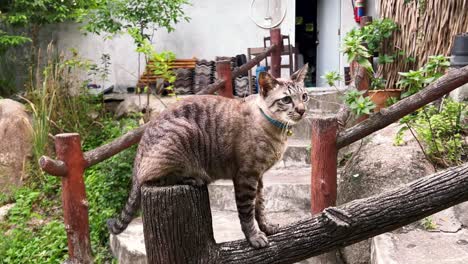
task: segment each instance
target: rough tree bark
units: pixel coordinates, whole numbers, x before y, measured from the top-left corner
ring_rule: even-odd
[[[313,214],[320,213],[324,208],[336,205],[337,189],[337,153],[336,142],[338,126],[338,122],[336,117],[322,117],[314,116],[311,120],[312,139],[311,142],[311,165],[312,169],[311,176],[311,211]]]
[[[200,187],[193,187],[184,185],[167,187],[161,187],[146,185],[142,187],[142,195],[143,223],[145,238],[145,243],[148,262],[154,264],[159,263],[163,264],[168,263],[213,263],[216,247],[211,224],[212,220],[209,201],[208,191],[206,186]]]
[[[228,60],[222,60],[224,61],[220,61],[216,62],[216,71],[218,75],[218,79],[223,80],[225,85],[221,88],[223,89],[218,90],[218,95],[229,98],[234,98],[231,67],[231,62]]]
[[[63,161],[66,167],[66,173],[62,178],[62,204],[64,216],[64,221],[66,232],[67,232],[69,261],[71,263],[79,263],[86,264],[93,263],[89,230],[88,209],[88,203],[86,199],[86,195],[83,175],[85,167],[85,163],[81,149],[80,136],[75,133],[60,134],[55,136],[55,147],[59,160]]]
[[[401,227],[439,211],[468,200],[468,163],[420,179],[400,188],[375,196],[364,199],[356,200],[342,206],[325,208],[324,212],[280,228],[279,233],[269,236],[270,246],[262,249],[253,249],[246,240],[240,240],[218,244],[214,243],[208,195],[206,187],[195,188],[190,186],[158,187],[145,186],[143,189],[142,204],[145,219],[152,219],[144,222],[145,238],[148,253],[148,263],[206,263],[239,264],[254,263],[258,264],[275,263],[292,263],[309,258],[340,247],[346,246]]]
[[[86,168],[87,168],[109,158],[139,142],[146,128],[147,124],[145,124],[135,129],[107,144],[101,146],[95,149],[88,151],[84,153],[84,157],[86,162]]]
[[[468,66],[463,67],[463,68],[451,70],[445,75],[419,92],[409,97],[402,100],[387,108],[383,109],[378,113],[374,114],[364,121],[340,133],[337,140],[337,147],[339,149],[365,137],[366,136],[387,126],[408,114],[413,112],[427,104],[437,99],[463,85],[468,83]]]

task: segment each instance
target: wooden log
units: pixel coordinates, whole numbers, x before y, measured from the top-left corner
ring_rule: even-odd
[[[231,63],[231,62],[227,60],[222,60],[224,61],[220,61],[216,62],[216,69],[218,77],[219,80],[223,80],[224,81],[224,85],[218,92],[219,95],[225,97],[230,98],[234,98],[232,82]]]
[[[63,161],[51,159],[51,158],[46,156],[42,156],[39,160],[39,165],[42,170],[54,176],[66,176],[67,172],[67,167]]]
[[[321,213],[280,228],[278,233],[268,237],[270,243],[268,247],[260,249],[253,249],[245,239],[217,244],[214,243],[208,194],[206,187],[178,186],[162,187],[144,186],[142,190],[142,202],[144,225],[145,243],[148,256],[148,263],[192,263],[247,264],[294,263],[341,247],[346,246],[401,227],[462,202],[468,201],[468,163],[416,180],[404,186],[379,195],[353,201],[339,207],[328,207]]]
[[[148,124],[144,124],[136,129],[131,131],[109,143],[101,146],[95,149],[88,151],[84,154],[84,158],[86,162],[85,167],[87,168],[115,155],[120,152],[139,142],[144,132],[144,131]]]
[[[262,264],[279,263],[283,264],[294,263],[341,247],[346,246],[401,227],[440,211],[462,202],[468,201],[468,163],[461,166],[449,169],[420,179],[400,188],[375,196],[350,202],[337,208],[333,207],[328,208],[322,213],[280,228],[279,233],[268,237],[270,243],[269,247],[258,249],[252,248],[246,240],[240,240],[218,244],[219,251],[217,261],[210,263],[239,264],[251,263]]]
[[[211,213],[210,209],[208,191],[206,186],[196,187],[185,185],[166,187],[159,187],[148,185],[142,186],[142,200],[144,237],[148,263],[157,264],[159,263],[164,264],[169,263],[174,264],[195,263],[213,263],[215,255],[216,245],[213,234]]]
[[[69,259],[71,263],[83,263],[85,264],[92,263],[92,255],[89,230],[88,209],[88,204],[86,197],[83,174],[85,169],[85,162],[81,149],[80,136],[76,133],[67,133],[63,134],[59,134],[55,136],[55,146],[57,158],[65,163],[67,168],[66,174],[62,179],[62,203],[65,227],[67,234]]]
[[[311,176],[311,211],[313,215],[321,212],[327,207],[336,205],[337,189],[337,154],[336,141],[338,126],[338,121],[336,117],[322,117],[314,116],[311,120],[312,139],[311,142],[311,165],[312,169]]]
[[[337,147],[339,149],[365,137],[366,136],[391,124],[392,123],[426,105],[468,82],[468,66],[458,69],[453,69],[435,82],[431,84],[417,93],[398,102],[387,108],[383,109],[379,112],[374,114],[368,119],[340,133],[337,140]]]
[[[271,54],[271,68],[270,72],[273,77],[277,78],[281,77],[281,56],[282,46],[283,42],[280,28],[272,28],[274,29],[270,29],[270,34],[271,44],[276,46],[279,48],[275,48]]]

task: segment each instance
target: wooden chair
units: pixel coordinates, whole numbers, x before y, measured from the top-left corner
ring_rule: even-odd
[[[290,70],[290,76],[296,71],[298,67],[297,56],[297,50],[294,46],[290,44],[290,40],[289,35],[282,35],[283,41],[283,49],[281,53],[282,56],[288,56],[289,60],[289,64],[281,64],[281,68],[285,68]],[[265,51],[267,47],[267,42],[270,42],[271,46],[271,41],[270,37],[264,37],[264,47],[260,47],[248,48],[247,51],[248,55],[248,59],[250,60],[257,55]],[[248,71],[250,92],[253,93],[253,83],[252,79],[253,73],[252,75],[252,69]],[[268,56],[265,60],[265,65],[268,71],[269,70],[268,61]],[[287,45],[284,44],[285,40],[287,40]],[[259,64],[256,65],[259,66]]]

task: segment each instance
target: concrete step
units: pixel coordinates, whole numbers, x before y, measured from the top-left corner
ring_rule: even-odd
[[[119,264],[146,264],[146,252],[144,242],[142,218],[138,218],[133,221],[124,232],[116,236],[112,235],[110,237],[110,241],[111,249]],[[237,212],[221,211],[212,211],[214,237],[217,243],[241,239],[245,239],[241,229],[238,217]],[[272,222],[277,223],[281,225],[285,225],[301,219],[308,216],[309,212],[297,211],[287,211],[289,212],[269,213],[268,216]],[[319,264],[321,260],[317,258],[312,258],[297,263],[304,264]]]
[[[264,178],[264,185],[265,205],[267,212],[302,211],[308,211],[310,208],[310,179],[311,167],[290,167],[277,167],[265,173]],[[219,180],[209,185],[208,190],[209,188],[210,203],[212,210],[219,211],[237,211],[235,201],[233,184],[231,180]]]
[[[396,231],[387,233],[377,236],[372,239],[371,250],[371,264],[426,264],[430,263],[445,264],[463,264],[468,263],[468,230],[462,225],[454,212],[453,207],[431,216],[426,221],[434,228],[431,230],[427,230],[417,223],[405,227]]]

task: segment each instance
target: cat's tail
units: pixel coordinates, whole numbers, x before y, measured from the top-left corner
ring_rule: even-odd
[[[125,206],[121,213],[120,217],[116,218],[108,219],[107,224],[109,232],[115,235],[119,234],[125,230],[134,217],[140,206],[141,194],[141,186],[135,180],[132,184],[132,188]]]

